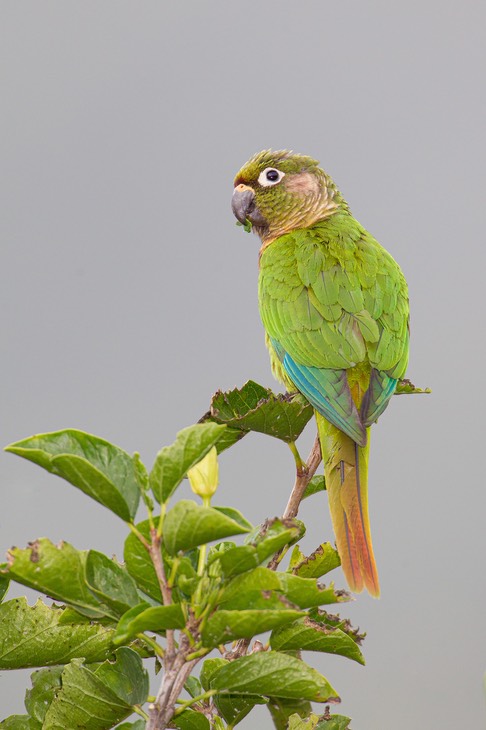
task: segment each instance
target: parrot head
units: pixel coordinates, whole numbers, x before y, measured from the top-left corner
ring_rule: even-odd
[[[235,177],[232,201],[232,210],[238,221],[246,227],[248,222],[266,245],[279,236],[298,228],[304,228],[331,216],[340,208],[348,208],[330,177],[319,167],[319,163],[310,157],[286,151],[277,151],[265,150],[252,157],[240,170]]]

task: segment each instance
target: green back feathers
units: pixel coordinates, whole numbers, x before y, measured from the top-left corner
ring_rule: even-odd
[[[260,260],[259,301],[262,321],[287,374],[297,387],[323,415],[358,442],[362,442],[364,427],[375,421],[385,408],[394,391],[397,379],[404,376],[408,358],[408,299],[406,282],[396,262],[360,224],[347,213],[337,213],[328,220],[319,222],[310,228],[297,230],[280,237],[265,249]],[[349,387],[336,387],[334,381],[338,371],[346,372],[350,386],[357,379],[360,388],[351,388],[356,408],[361,409],[360,416],[353,404]]]

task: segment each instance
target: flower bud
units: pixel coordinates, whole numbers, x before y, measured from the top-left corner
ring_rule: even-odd
[[[193,467],[189,469],[187,473],[192,491],[199,496],[205,498],[211,497],[216,491],[218,484],[218,477],[219,469],[217,455],[217,450],[214,445],[204,458]]]

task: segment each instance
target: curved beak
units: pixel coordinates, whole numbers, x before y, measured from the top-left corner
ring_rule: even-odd
[[[255,203],[255,194],[252,188],[243,184],[238,184],[234,190],[232,200],[232,210],[235,216],[240,223],[244,224],[249,220],[252,224],[261,225],[265,223],[264,219]]]

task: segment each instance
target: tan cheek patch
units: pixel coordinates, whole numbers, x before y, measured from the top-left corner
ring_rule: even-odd
[[[313,194],[317,194],[320,189],[319,183],[316,177],[312,174],[307,172],[287,176],[285,180],[285,188],[291,192],[304,195],[312,193]]]

